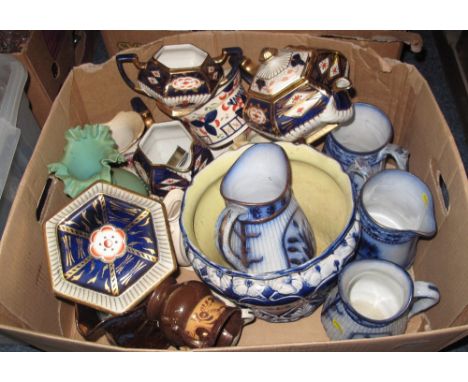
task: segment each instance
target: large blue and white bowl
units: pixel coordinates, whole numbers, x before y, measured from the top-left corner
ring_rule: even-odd
[[[220,183],[231,166],[250,145],[223,154],[199,172],[186,192],[183,202],[181,220],[181,228],[187,253],[194,270],[202,280],[218,293],[239,305],[251,308],[257,317],[272,322],[288,322],[297,320],[310,314],[323,303],[330,288],[336,283],[337,277],[343,266],[353,257],[356,245],[360,235],[360,224],[355,211],[350,180],[336,161],[306,145],[300,145],[284,142],[276,143],[285,150],[291,163],[293,192],[311,225],[315,235],[317,247],[316,257],[298,266],[279,271],[253,275],[234,270],[224,259],[217,249],[215,242],[216,233],[215,229],[217,218],[226,205],[220,193]]]

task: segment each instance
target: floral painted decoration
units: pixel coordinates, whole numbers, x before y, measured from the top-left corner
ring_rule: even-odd
[[[97,229],[91,234],[90,239],[89,252],[93,257],[106,263],[113,263],[115,259],[122,257],[126,252],[126,235],[124,231],[109,224],[107,224]]]

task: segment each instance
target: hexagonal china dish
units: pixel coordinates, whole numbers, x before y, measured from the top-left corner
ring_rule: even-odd
[[[160,283],[176,269],[176,265],[164,207],[157,201],[136,194],[104,182],[97,182],[46,222],[44,228],[53,289],[56,294],[73,301],[113,314],[122,314],[136,305]]]

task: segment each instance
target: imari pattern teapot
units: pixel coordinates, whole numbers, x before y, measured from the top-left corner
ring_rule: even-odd
[[[290,141],[294,142],[303,139],[310,141],[311,135],[317,139],[321,136],[320,131],[329,132],[332,125],[344,122],[351,118],[353,113],[352,104],[347,91],[352,87],[349,78],[349,65],[347,60],[340,52],[297,47],[288,47],[283,49],[265,48],[261,53],[260,57],[261,65],[256,69],[249,59],[244,58],[241,67],[245,78],[250,84],[244,109],[244,118],[255,131],[269,139]]]

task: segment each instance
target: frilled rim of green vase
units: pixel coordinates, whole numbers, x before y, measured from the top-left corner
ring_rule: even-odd
[[[111,168],[110,164],[116,164],[125,162],[123,155],[118,151],[116,142],[112,137],[111,132],[108,126],[97,124],[87,124],[82,127],[78,126],[70,129],[65,133],[65,138],[67,142],[64,149],[64,154],[60,161],[48,165],[49,174],[53,174],[64,182],[64,192],[71,197],[74,198],[95,182],[100,180],[108,182],[111,182]]]

